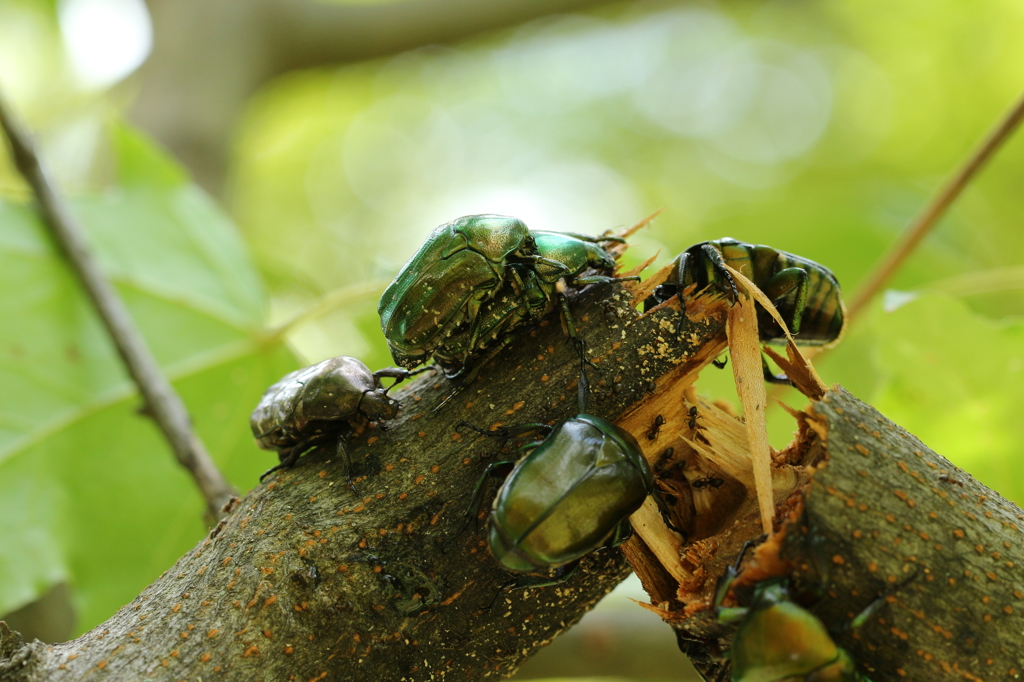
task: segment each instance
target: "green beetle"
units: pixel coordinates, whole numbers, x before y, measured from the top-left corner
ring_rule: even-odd
[[[587,269],[610,272],[615,268],[615,261],[597,242],[616,238],[593,238],[565,233],[531,231],[537,255],[527,263],[517,262],[509,263],[505,286],[479,308],[474,325],[462,333],[452,332],[432,350],[434,358],[449,376],[458,376],[473,355],[498,345],[514,328],[540,319],[559,308],[564,316],[570,337],[576,339],[578,335],[564,292],[567,283],[576,286],[632,279],[600,274],[580,276]]]
[[[378,421],[395,418],[399,408],[398,402],[389,397],[381,382],[382,378],[393,378],[396,384],[412,375],[407,369],[387,368],[372,373],[360,360],[346,356],[338,356],[290,373],[268,388],[250,417],[251,428],[260,448],[278,451],[280,463],[263,474],[261,480],[274,471],[293,466],[303,453],[330,437],[338,437],[338,450],[350,467],[342,436],[344,431],[351,428],[355,420]]]
[[[477,486],[470,510],[479,508],[487,476],[507,475],[495,497],[489,517],[488,545],[492,554],[505,570],[518,574],[517,586],[542,586],[562,582],[570,576],[583,556],[600,547],[620,545],[633,532],[628,518],[654,490],[654,477],[636,439],[629,433],[602,418],[587,414],[580,414],[553,427],[545,439],[523,446],[526,453],[518,462],[499,462],[491,464]],[[538,428],[544,425],[525,425],[519,429]]]
[[[831,271],[818,263],[768,246],[750,244],[727,238],[697,243],[676,257],[674,273],[645,301],[645,310],[662,303],[694,283],[699,291],[711,283],[735,300],[738,294],[732,275],[725,268],[726,264],[739,271],[760,288],[773,303],[799,345],[831,347],[841,338],[845,325],[845,311],[839,284]],[[756,309],[761,340],[770,343],[786,343],[785,335],[775,319],[758,304]]]
[[[730,655],[733,682],[871,682],[868,678],[859,673],[849,653],[835,643],[824,624],[809,611],[790,601],[786,580],[777,580],[758,583],[749,609],[743,609],[742,621],[735,635]]]
[[[720,622],[739,622],[729,655],[732,667],[732,682],[871,682],[857,670],[854,660],[846,650],[837,645],[820,619],[790,599],[788,579],[784,577],[762,581],[756,585],[749,607],[721,607],[722,602],[738,572],[738,566],[744,555],[742,551],[736,563],[729,567],[716,588],[715,607]],[[866,607],[851,623],[852,628],[860,627],[886,602],[881,596]]]
[[[500,215],[467,216],[437,228],[385,291],[379,305],[382,328],[396,363],[411,368],[432,356],[450,379],[463,375],[471,357],[502,342],[514,328],[539,319],[560,307],[567,322],[570,337],[577,337],[564,292],[566,285],[577,286],[619,280],[610,274],[580,275],[588,269],[611,273],[616,261],[599,244],[604,241],[622,241],[613,237],[594,238],[575,234],[527,230],[523,222]]]
[[[532,238],[524,222],[512,217],[486,214],[465,216],[436,228],[383,293],[378,306],[382,329],[396,363],[405,367],[413,367],[429,359],[432,350],[461,325],[474,328],[480,306],[497,292],[506,277],[509,258],[514,255],[527,256],[536,253]]]

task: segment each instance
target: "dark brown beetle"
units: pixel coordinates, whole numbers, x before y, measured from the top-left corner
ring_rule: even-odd
[[[381,378],[393,378],[396,384],[413,374],[401,368],[387,368],[372,373],[360,360],[346,356],[338,356],[288,374],[268,389],[251,415],[250,424],[258,445],[262,448],[279,452],[280,463],[263,474],[261,480],[274,471],[293,466],[301,455],[330,438],[337,438],[337,446],[351,472],[351,464],[344,446],[344,438],[356,423],[392,419],[397,415],[399,403],[387,395],[387,388],[382,387]]]

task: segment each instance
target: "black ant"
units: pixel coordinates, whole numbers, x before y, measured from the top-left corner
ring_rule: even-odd
[[[690,482],[690,486],[695,489],[712,488],[717,489],[723,486],[726,480],[717,477],[707,476],[707,477],[694,480]]]
[[[689,418],[687,423],[690,429],[694,434],[694,438],[699,440],[706,444],[710,445],[710,442],[701,432],[704,428],[698,425],[697,420],[699,416],[698,409],[696,406],[691,406],[688,412]]]
[[[654,467],[658,489],[658,493],[654,497],[666,526],[682,535],[684,545],[693,532],[696,515],[692,491],[687,479],[676,473],[687,467],[685,459],[673,463],[674,448],[670,447],[665,449],[659,457]]]
[[[654,473],[659,476],[663,475],[680,467],[685,468],[685,461],[673,463],[674,451],[674,447],[668,447],[662,452],[654,466]]]
[[[661,426],[665,424],[666,420],[660,413],[655,419],[652,427],[647,434],[647,439],[654,440],[658,438]]]
[[[688,425],[692,432],[697,430],[697,426],[698,410],[696,406],[691,406],[688,412],[689,418]]]

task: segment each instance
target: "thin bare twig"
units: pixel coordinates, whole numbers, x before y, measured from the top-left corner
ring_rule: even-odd
[[[851,320],[876,296],[893,274],[935,224],[983,166],[1011,135],[1024,117],[1024,96],[1022,96],[976,149],[962,166],[945,184],[908,228],[899,242],[895,244],[858,292],[848,310],[848,315]]]
[[[193,477],[206,502],[211,518],[220,518],[224,504],[234,495],[234,490],[219,471],[192,427],[184,404],[162,373],[119,295],[105,277],[87,244],[80,225],[49,179],[28,133],[14,117],[0,96],[0,124],[9,140],[15,164],[32,189],[41,215],[96,308],[132,378],[138,386],[146,405],[145,413],[154,419],[168,441],[178,461]]]

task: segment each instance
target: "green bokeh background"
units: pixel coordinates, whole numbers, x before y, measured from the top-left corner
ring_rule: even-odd
[[[1024,88],[1024,4],[1011,0],[970,4],[916,0],[899,3],[846,0],[613,4],[587,14],[548,18],[458,45],[426,48],[385,60],[296,72],[277,79],[253,97],[235,132],[230,170],[220,207],[189,183],[185,173],[120,121],[132,94],[131,81],[104,92],[78,87],[63,52],[51,2],[0,0],[0,84],[31,124],[110,274],[187,401],[206,444],[240,489],[250,488],[268,461],[251,443],[245,417],[265,386],[300,363],[348,353],[376,368],[390,363],[374,311],[378,294],[431,228],[460,215],[485,212],[515,214],[533,228],[591,232],[632,224],[658,207],[666,211],[634,239],[626,266],[659,252],[658,266],[695,241],[728,236],[797,253],[829,266],[851,293],[916,212]],[[201,502],[149,425],[133,413],[138,401],[70,275],[21,203],[27,195],[5,159],[0,163],[0,481],[0,613],[15,609],[62,581],[71,583],[80,632],[104,620],[202,536]],[[907,295],[876,302],[818,366],[826,382],[843,384],[972,474],[1016,502],[1024,502],[1024,332],[1024,139],[1013,138],[889,284]],[[730,372],[707,372],[700,392],[735,401]],[[770,416],[773,442],[784,445],[793,422],[778,409]]]

